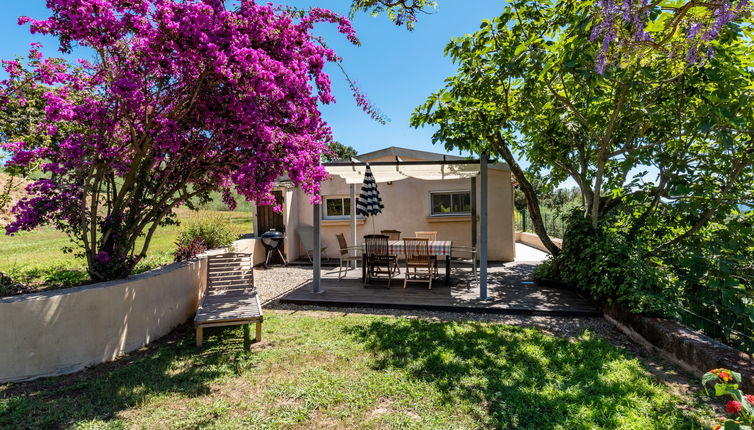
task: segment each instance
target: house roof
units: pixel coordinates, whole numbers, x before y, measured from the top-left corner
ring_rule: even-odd
[[[426,161],[433,161],[437,162],[446,161],[465,161],[469,158],[459,156],[418,150],[400,147],[392,146],[387,148],[367,153],[357,155],[354,158],[361,162],[366,162],[385,157],[402,157],[418,159]],[[488,165],[490,169],[510,171],[509,166],[504,161]]]
[[[369,161],[380,158],[393,156],[414,158],[429,161],[443,161],[444,159],[450,161],[457,161],[464,160],[467,158],[451,155],[431,152],[392,146],[387,148],[363,154],[356,155],[356,158],[361,161]]]
[[[411,178],[426,180],[438,180],[472,178],[477,176],[481,170],[479,160],[469,159],[461,157],[396,147],[390,147],[385,149],[356,156],[349,161],[332,162],[324,164],[327,172],[334,176],[338,176],[343,179],[349,184],[363,183],[366,168],[371,167],[371,172],[376,182],[388,182]],[[509,167],[505,163],[489,165],[489,169],[509,171]]]
[[[389,166],[372,166],[373,174],[378,182],[394,181],[414,177],[427,180],[454,179],[476,176],[478,172],[478,165],[468,158],[452,155],[392,146],[381,150],[357,155],[353,160],[346,160],[330,163],[324,163],[328,172],[345,179],[347,183],[362,183],[364,172],[363,163],[387,157],[395,157],[396,164]],[[276,187],[292,187],[293,185],[287,175],[283,175],[276,180]],[[510,171],[509,166],[505,163],[488,164],[490,169]],[[399,161],[401,156],[422,161]],[[347,164],[356,161],[362,163],[358,169],[355,165]],[[390,164],[390,162],[377,163],[380,164]]]

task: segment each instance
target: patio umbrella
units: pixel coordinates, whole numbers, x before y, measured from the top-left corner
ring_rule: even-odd
[[[357,215],[362,215],[368,217],[381,213],[384,206],[377,188],[377,184],[372,173],[369,165],[367,164],[366,166],[363,183],[356,206],[356,211]],[[373,219],[373,233],[374,231],[374,217]]]

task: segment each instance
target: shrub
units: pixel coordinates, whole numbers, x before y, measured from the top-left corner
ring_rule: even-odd
[[[585,218],[582,213],[574,212],[569,218],[563,246],[560,254],[553,261],[554,267],[546,267],[540,270],[540,274],[550,276],[586,293],[596,300],[610,303],[615,302],[626,304],[633,312],[665,314],[668,302],[666,295],[669,288],[665,285],[667,277],[658,266],[647,264],[639,255],[639,250],[628,244],[622,235],[609,229],[593,228],[589,219]]]
[[[209,249],[225,248],[230,246],[236,238],[225,225],[221,217],[207,217],[196,221],[190,222],[180,231],[176,242],[175,261],[181,261],[189,259]]]
[[[188,242],[184,242],[178,241],[176,244],[177,248],[174,255],[177,262],[187,260],[195,257],[199,254],[204,252],[208,249],[203,238],[201,237],[196,237]]]

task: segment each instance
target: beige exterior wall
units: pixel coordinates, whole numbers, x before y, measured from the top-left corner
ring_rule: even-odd
[[[75,372],[91,365],[112,360],[124,353],[135,350],[168,333],[193,315],[205,286],[206,260],[200,259],[192,262],[174,264],[127,279],[67,289],[0,299],[0,382],[23,380]]]
[[[429,193],[439,191],[469,191],[471,184],[471,179],[426,181],[410,178],[389,184],[380,182],[378,186],[385,208],[382,213],[374,217],[374,233],[384,229],[399,229],[406,238],[418,231],[437,231],[439,240],[451,240],[455,245],[471,246],[471,216],[459,216],[431,217],[429,213]],[[489,261],[511,261],[515,259],[515,245],[513,215],[513,192],[510,171],[489,169],[489,180],[488,210],[489,218]],[[289,203],[292,209],[286,230],[289,242],[287,247],[289,260],[292,261],[304,254],[295,228],[300,225],[313,225],[313,211],[308,196],[298,189],[294,189]],[[350,219],[335,221],[321,220],[321,242],[326,247],[325,256],[337,259],[339,248],[336,237],[336,233],[343,233],[351,244]],[[335,177],[321,184],[321,196],[350,196],[350,187],[342,178]],[[365,220],[357,220],[357,243],[361,243],[363,235],[373,233],[372,218]],[[480,181],[477,178],[477,198],[481,200]],[[394,161],[393,157],[369,161]],[[356,187],[357,198],[361,187],[359,183]],[[415,161],[404,157],[403,161]]]

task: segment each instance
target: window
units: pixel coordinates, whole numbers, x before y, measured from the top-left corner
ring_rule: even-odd
[[[350,217],[351,213],[351,204],[350,197],[334,196],[324,198],[323,213],[323,219],[341,219]]]
[[[430,192],[430,216],[456,215],[471,215],[471,196],[470,191],[454,191],[450,192]]]

